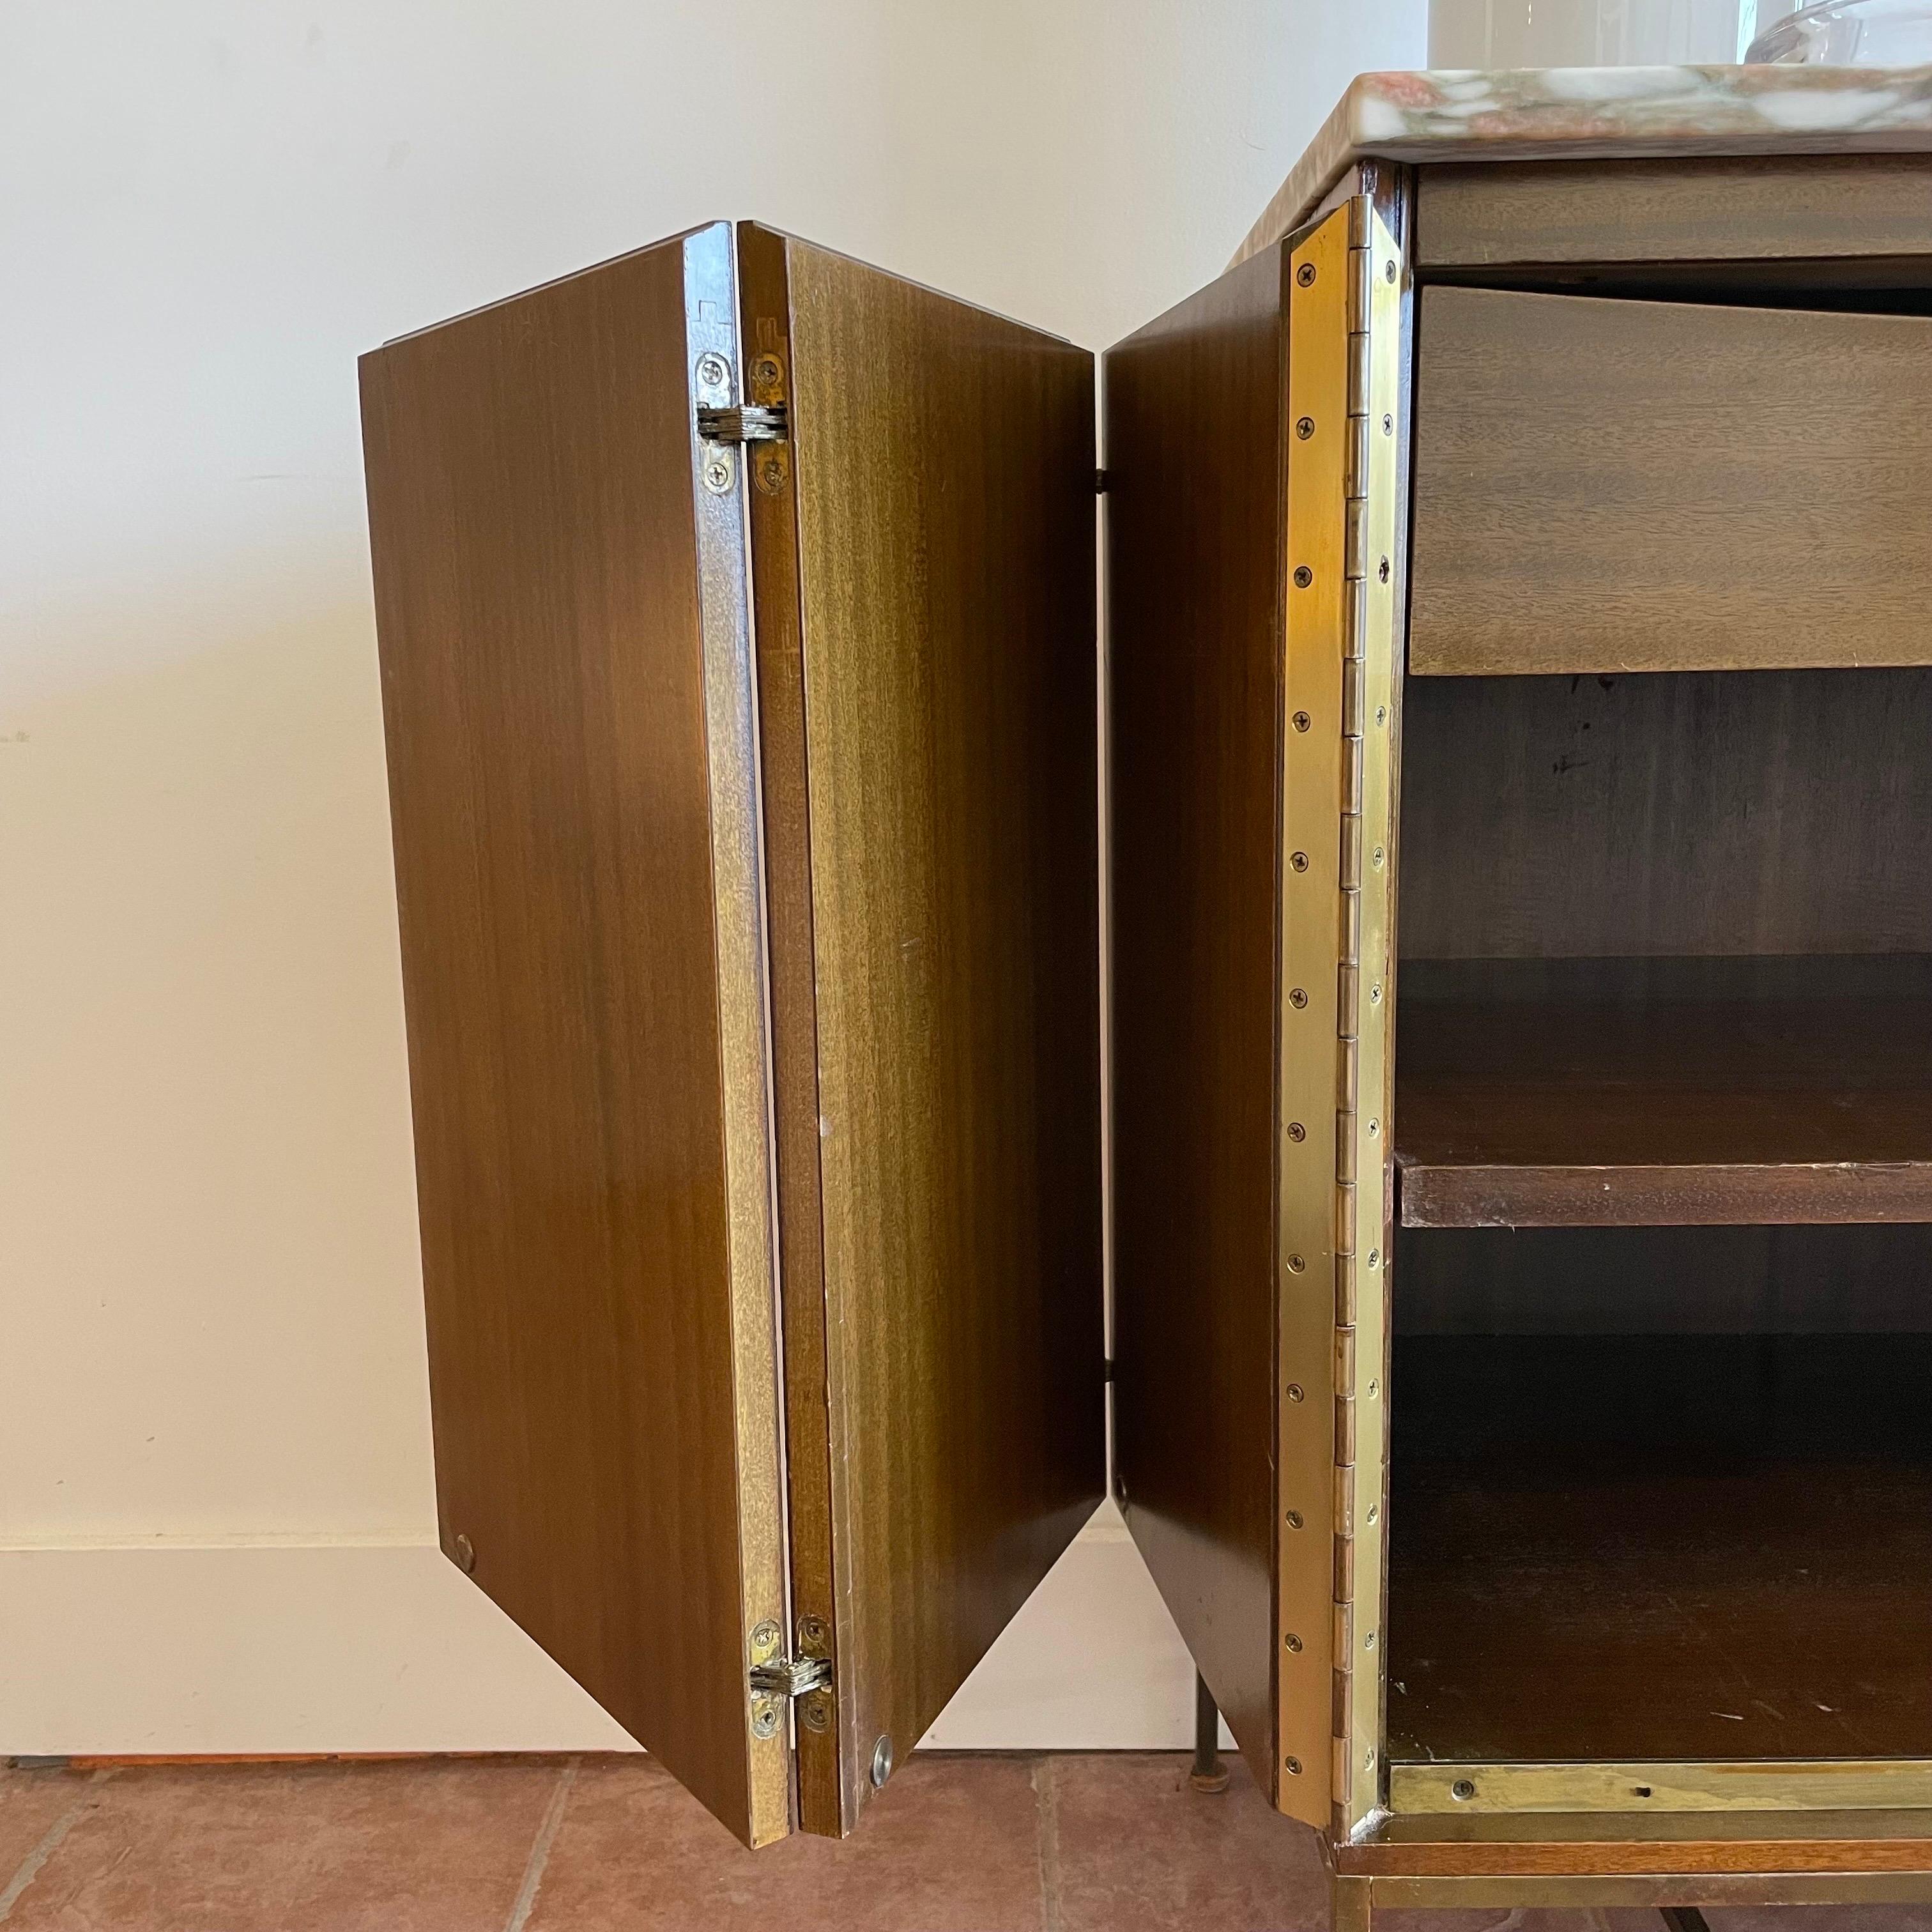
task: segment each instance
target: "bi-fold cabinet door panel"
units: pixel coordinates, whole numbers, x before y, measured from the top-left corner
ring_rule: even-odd
[[[1117,1468],[1126,1520],[1262,1788],[1283,1811],[1346,1834],[1376,1806],[1380,1783],[1386,1362],[1393,968],[1390,921],[1406,430],[1402,397],[1407,285],[1396,234],[1366,196],[1354,196],[1312,227],[1263,251],[1106,355]]]
[[[770,231],[716,224],[400,340],[364,358],[364,411],[417,1156],[442,1544],[499,1604],[746,1841],[848,1829],[1090,1513],[1102,1490],[1092,358],[1065,344]]]

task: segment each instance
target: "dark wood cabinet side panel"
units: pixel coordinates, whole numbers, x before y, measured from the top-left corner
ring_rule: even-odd
[[[1106,355],[1116,1448],[1128,1522],[1177,1623],[1266,1792],[1274,1792],[1274,1269],[1278,729],[1283,644],[1280,418],[1286,374],[1282,255],[1277,248],[1253,258]]]
[[[1793,259],[1834,264],[1872,258],[1925,257],[1921,280],[1932,270],[1932,155],[1900,154],[1430,165],[1417,170],[1417,250],[1420,271],[1618,262],[1692,263]]]
[[[1420,294],[1409,671],[1445,675],[1924,664],[1932,652],[1932,318],[1746,308],[1434,286]]]
[[[440,1514],[446,1551],[465,1538],[478,1585],[741,1838],[765,1838],[786,1829],[784,1739],[754,1746],[748,1733],[740,1454],[735,1399],[731,1240],[710,784],[687,349],[686,244],[669,242],[388,346],[362,362],[365,439],[415,1124]],[[754,1514],[776,1538],[776,1489]]]
[[[876,1741],[904,1759],[1102,1499],[1105,1449],[1100,1180],[1094,359],[1086,351],[794,239],[786,242],[811,903],[817,1036],[820,1192],[844,1827],[869,1801]]]

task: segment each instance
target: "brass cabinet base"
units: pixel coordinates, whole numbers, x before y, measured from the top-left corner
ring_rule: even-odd
[[[1741,1907],[1808,1904],[1898,1904],[1932,1902],[1932,1872],[1779,1872],[1446,1876],[1339,1876],[1335,1880],[1333,1922],[1336,1932],[1367,1932],[1371,1908],[1414,1909],[1718,1906]]]

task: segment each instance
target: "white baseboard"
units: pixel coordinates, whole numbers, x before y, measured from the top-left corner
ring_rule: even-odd
[[[0,1550],[0,1755],[302,1754],[633,1749],[631,1738],[427,1543],[227,1543],[218,1546]],[[1192,1738],[1192,1665],[1122,1524],[1110,1505],[1089,1525],[934,1726],[926,1742],[953,1749],[1180,1748]]]

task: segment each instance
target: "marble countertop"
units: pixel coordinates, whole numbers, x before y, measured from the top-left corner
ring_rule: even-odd
[[[1932,150],[1932,69],[1772,65],[1373,72],[1356,78],[1238,251],[1238,262],[1288,234],[1309,217],[1349,166],[1366,157],[1418,162]]]

